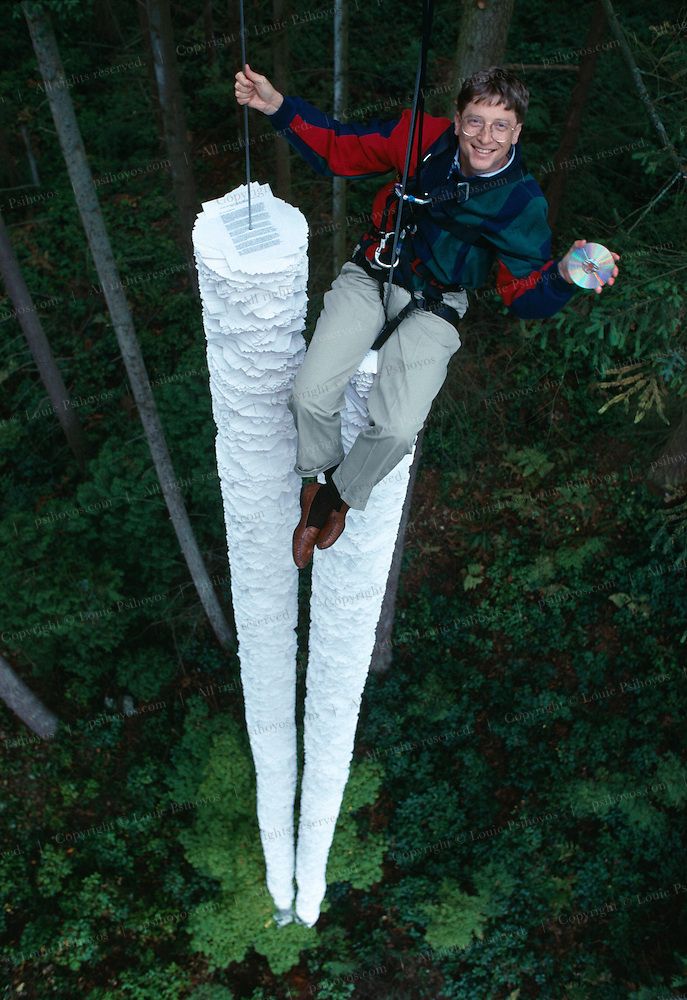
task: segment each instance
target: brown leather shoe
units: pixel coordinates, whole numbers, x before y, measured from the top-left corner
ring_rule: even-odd
[[[338,538],[344,530],[346,513],[351,507],[344,501],[339,511],[333,509],[330,513],[316,540],[316,544],[319,549],[325,549],[331,546]]]
[[[301,517],[298,525],[293,533],[292,550],[294,561],[298,568],[304,568],[311,560],[316,539],[322,529],[314,525],[307,526],[306,523],[316,494],[324,484],[316,482],[306,484],[302,487],[300,500],[301,504]]]

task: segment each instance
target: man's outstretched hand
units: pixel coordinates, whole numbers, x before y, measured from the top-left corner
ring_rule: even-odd
[[[573,244],[569,250],[559,262],[558,267],[559,272],[564,279],[569,283],[574,283],[569,272],[568,265],[572,254],[576,249],[585,245],[588,241],[584,239],[578,239]],[[594,290],[597,294],[601,293],[605,284],[612,285],[618,275],[618,267],[614,266],[611,276],[604,283],[599,277],[597,286]],[[615,261],[619,260],[620,255],[612,251],[610,251]]]
[[[240,70],[235,74],[235,96],[238,104],[248,106],[269,115],[275,113],[281,105],[284,99],[282,94],[277,91],[266,77],[254,72],[246,62],[245,73]]]

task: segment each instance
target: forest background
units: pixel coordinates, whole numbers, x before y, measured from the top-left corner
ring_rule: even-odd
[[[685,185],[676,164],[686,162],[687,7],[627,0],[615,7],[636,71],[667,134],[661,138],[606,16],[611,4],[437,0],[427,76],[426,111],[451,118],[458,77],[489,61],[512,66],[532,91],[522,142],[524,160],[547,194],[557,256],[582,237],[621,253],[619,279],[599,296],[583,293],[549,321],[510,318],[491,286],[472,296],[457,352],[421,437],[387,616],[363,700],[351,773],[330,856],[326,905],[315,929],[273,925],[255,814],[254,773],[245,729],[203,329],[188,235],[199,206],[244,183],[243,115],[232,94],[241,61],[238,4],[208,0],[168,5],[160,0],[45,3],[65,71],[59,89],[71,98],[112,252],[111,283],[94,264],[26,19],[45,18],[36,4],[6,8],[0,40],[0,251],[5,293],[0,303],[0,666],[2,783],[0,865],[3,998],[257,1000],[300,998],[660,1000],[687,990],[685,554],[687,425],[685,367]],[[250,112],[252,176],[301,209],[310,226],[307,340],[331,281],[364,227],[377,180],[343,183],[315,176],[257,112]],[[344,120],[394,117],[412,98],[419,44],[420,4],[350,0],[343,35]],[[281,90],[333,111],[334,5],[251,0],[246,3],[247,61]],[[309,573],[302,573],[301,651],[306,648]],[[300,653],[301,704],[307,663]],[[154,54],[165,51],[163,79]]]

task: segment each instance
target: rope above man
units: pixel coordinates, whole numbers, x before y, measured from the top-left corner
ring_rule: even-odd
[[[460,88],[453,120],[424,114],[422,132],[415,135],[411,158],[416,162],[420,140],[421,191],[410,182],[401,220],[405,222],[394,265],[387,313],[379,295],[390,265],[391,240],[400,203],[398,185],[407,151],[411,110],[405,109],[398,118],[355,123],[336,121],[300,97],[280,95],[268,80],[247,66],[236,74],[235,99],[262,112],[319,175],[363,179],[395,171],[396,177],[379,188],[372,203],[371,224],[324,296],[324,305],[288,402],[298,433],[297,472],[305,479],[324,472],[326,483],[305,483],[301,496],[301,518],[293,537],[294,561],[301,568],[309,563],[314,547],[327,548],[341,535],[349,507],[364,509],[372,489],[409,453],[447,374],[448,362],[461,345],[458,326],[468,307],[466,291],[486,284],[495,259],[498,263],[496,289],[510,313],[523,319],[548,318],[562,309],[577,291],[567,268],[571,253],[588,241],[578,238],[562,258],[552,258],[546,199],[522,160],[519,141],[529,101],[529,91],[513,73],[495,66],[471,75]],[[368,398],[369,426],[361,431],[345,456],[340,440],[340,414],[347,382],[371,347],[379,348],[378,370]],[[377,338],[387,320],[402,319],[381,344]],[[619,270],[615,266],[607,284],[612,285]]]

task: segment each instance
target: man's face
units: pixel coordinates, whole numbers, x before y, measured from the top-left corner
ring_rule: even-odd
[[[523,124],[518,124],[514,110],[506,110],[504,103],[495,103],[496,99],[492,98],[490,103],[486,100],[470,101],[463,110],[462,115],[456,111],[454,119],[454,131],[457,136],[460,155],[461,171],[466,176],[491,172],[505,165],[510,155],[511,145],[517,143]],[[461,125],[471,116],[479,117],[484,123],[479,132],[472,136],[467,136],[461,129]],[[513,131],[507,130],[505,142],[497,142],[489,125],[497,121],[505,122],[510,126],[515,126]]]

